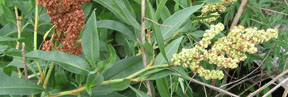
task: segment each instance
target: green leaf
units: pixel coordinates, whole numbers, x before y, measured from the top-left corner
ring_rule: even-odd
[[[1,69],[0,71],[0,95],[25,95],[36,94],[40,93],[45,90],[40,86],[39,87],[36,83],[32,83],[32,82],[21,79],[20,79],[16,76],[14,76],[10,77],[3,73]]]
[[[66,85],[70,83],[70,82],[67,77],[68,77],[65,71],[62,67],[58,66],[55,66],[54,73],[54,77],[53,77],[56,84],[59,85]]]
[[[0,43],[0,54],[4,53],[8,48],[8,46],[6,45],[1,45]]]
[[[142,74],[140,78],[142,79],[151,80],[156,80],[167,76],[173,73],[174,72],[168,69],[162,68],[160,69],[156,69],[150,70],[143,74]]]
[[[206,3],[213,4],[221,2],[221,0],[205,0],[204,2]]]
[[[117,59],[117,55],[115,50],[112,45],[107,45],[107,49],[108,49],[110,53],[109,52],[110,57],[107,61],[107,65],[106,63],[103,71],[104,72],[110,68],[114,65]]]
[[[59,63],[60,66],[69,71],[78,74],[88,74],[91,70],[90,66],[89,65],[83,58],[73,55],[58,51],[52,51],[48,52],[44,51],[37,50],[30,52],[27,55],[26,53],[26,57],[30,58],[43,59],[41,60],[52,61],[58,63]]]
[[[156,15],[158,20],[161,16],[161,18],[163,21],[166,20],[170,15],[171,17],[171,14],[168,8],[166,7],[168,6],[164,6],[163,5],[167,5],[163,3],[165,3],[164,0],[156,0],[157,6]],[[157,12],[160,12],[160,16],[159,16]],[[163,6],[162,10],[161,9],[162,6]]]
[[[93,91],[92,95],[106,95],[115,91],[120,91],[125,89],[129,87],[130,85],[130,80],[126,79],[121,82],[112,83],[107,85],[99,86],[100,87],[93,88]]]
[[[164,59],[165,59],[167,63],[169,63],[168,59],[166,55],[166,53],[164,47],[164,42],[163,37],[161,33],[161,31],[159,27],[159,26],[154,23],[153,24],[153,29],[154,31],[153,32],[156,38],[158,45],[160,49],[160,51],[162,55],[163,57],[164,55]],[[155,13],[151,4],[150,3],[149,1],[148,4],[150,10],[150,14],[152,18],[152,20],[156,20],[156,17],[154,13]]]
[[[190,33],[189,34],[198,39],[200,39],[203,35],[205,32],[206,31],[198,30]]]
[[[169,44],[165,48],[166,53],[169,60],[171,59],[173,54],[177,53],[179,46],[183,38],[184,37],[179,37],[179,38],[173,41]],[[166,64],[165,61],[165,60],[162,54],[158,54],[155,59],[155,60],[154,64],[157,65]]]
[[[121,78],[129,76],[129,75],[134,73],[140,70],[141,69],[143,69],[142,58],[141,56],[132,56],[134,57],[129,57],[125,59],[120,60],[115,63],[114,66],[107,70],[104,74],[104,76],[105,80],[112,79]]]
[[[99,20],[97,24],[98,28],[105,28],[115,30],[119,32],[128,37],[128,39],[132,40],[136,40],[136,38],[133,32],[125,25],[119,22],[112,20]]]
[[[93,11],[92,14],[88,20],[88,23],[87,21],[86,26],[83,32],[82,38],[82,42],[81,42],[82,44],[83,52],[85,56],[85,58],[87,58],[89,60],[90,64],[95,65],[98,60],[100,60],[100,45],[98,33],[97,28],[97,24],[95,11]]]
[[[100,4],[106,8],[110,11],[117,17],[122,21],[129,25],[133,26],[135,29],[140,31],[140,25],[132,15],[127,8],[127,7],[131,7],[129,6],[127,6],[124,4],[125,3],[118,0],[92,0]]]
[[[4,52],[3,53],[4,55],[13,56],[22,57],[22,53],[21,50],[18,50],[14,48],[10,48],[8,49]]]
[[[149,96],[145,93],[144,92],[134,88],[131,86],[129,87],[136,93],[138,97],[151,97]],[[170,96],[166,96],[164,97],[168,97]],[[160,96],[163,97],[165,96]]]
[[[0,0],[0,4],[1,4],[5,5],[5,1],[7,0]]]
[[[161,0],[159,4],[157,5],[157,9],[155,15],[157,17],[160,17],[160,13],[161,13],[164,7],[166,7],[165,4],[166,4],[168,0]],[[159,18],[157,18],[157,19],[158,19]]]
[[[177,31],[181,26],[182,25],[188,20],[191,15],[202,7],[202,5],[198,5],[190,7],[189,7],[176,12],[177,13],[175,13],[166,20],[164,21],[163,25],[167,25],[172,27],[169,28],[165,27],[161,27],[161,31],[163,35],[164,40],[166,40],[172,36],[175,31]]]
[[[101,97],[130,97],[123,94],[117,93],[109,93],[111,94],[101,95],[92,95],[92,97],[96,97],[94,96]],[[85,97],[87,96],[82,96]]]
[[[9,41],[15,41],[19,39],[16,38],[12,38],[8,37],[0,36],[0,42]]]
[[[86,90],[89,95],[91,96],[92,94],[92,90],[93,86],[95,86],[97,84],[102,83],[104,79],[103,76],[97,73],[97,70],[93,70],[95,71],[91,71],[88,75],[86,85],[87,90]]]
[[[24,68],[24,64],[23,66],[24,63],[22,57],[13,57],[13,60],[6,66],[14,66],[18,68]],[[27,61],[26,64],[29,64]]]
[[[168,80],[166,76],[165,78],[163,78],[156,80],[156,85],[158,90],[161,97],[170,97],[169,86],[169,82],[168,84],[169,80],[169,78]]]

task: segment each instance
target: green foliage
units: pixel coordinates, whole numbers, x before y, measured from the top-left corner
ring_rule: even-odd
[[[141,39],[141,0],[92,0],[88,3],[82,6],[86,20],[84,28],[76,44],[82,44],[82,55],[77,56],[58,51],[54,48],[49,52],[39,50],[45,40],[43,40],[44,34],[54,25],[49,21],[50,16],[46,14],[47,9],[42,7],[39,10],[39,20],[37,38],[37,50],[33,50],[34,31],[35,21],[35,0],[0,0],[0,96],[32,96],[36,97],[52,95],[62,95],[101,97],[150,97],[146,94],[147,88],[143,83],[148,79],[151,84],[153,97],[168,97],[172,94],[173,97],[200,97],[205,96],[205,91],[208,97],[216,95],[220,93],[209,88],[203,89],[203,86],[189,81],[195,79],[208,84],[227,89],[232,86],[221,86],[223,85],[242,78],[254,70],[257,71],[246,78],[255,77],[253,80],[269,76],[274,76],[284,71],[288,68],[287,64],[288,36],[286,26],[288,25],[287,18],[288,8],[282,0],[248,0],[248,4],[240,19],[239,24],[248,27],[256,27],[260,29],[279,27],[279,38],[271,40],[263,44],[257,46],[259,50],[257,54],[246,54],[248,58],[244,62],[240,62],[237,69],[233,70],[229,70],[222,68],[217,68],[225,71],[227,76],[225,79],[208,81],[194,75],[194,71],[180,67],[172,67],[170,60],[174,54],[179,52],[184,48],[192,48],[202,39],[203,35],[210,24],[223,23],[226,29],[218,35],[216,39],[212,39],[212,45],[219,38],[227,35],[232,22],[241,4],[240,0],[232,4],[229,4],[225,12],[220,13],[220,18],[210,23],[202,23],[197,21],[214,16],[209,16],[201,18],[197,18],[201,13],[201,7],[206,4],[215,4],[222,0],[146,0],[146,44],[138,43]],[[244,81],[242,85],[239,85],[228,91],[235,94],[238,94],[247,89],[249,89],[240,96],[245,96],[259,88],[257,85],[248,81]],[[21,49],[21,44],[16,50],[17,41],[26,43],[25,54],[28,75],[36,75],[25,81],[23,55]],[[21,17],[21,37],[18,38],[18,30],[14,8],[17,8],[18,12]],[[146,51],[147,64],[152,66],[144,68],[141,49],[143,47]],[[50,78],[44,86],[41,77],[38,73],[40,72],[38,64],[46,77]],[[203,62],[203,68],[216,69],[212,64]],[[268,92],[272,88],[267,88],[260,92],[260,96]],[[56,32],[54,28],[48,35],[47,39],[52,39],[52,32]],[[17,68],[20,69],[21,78],[17,77],[18,72]],[[55,47],[62,46],[53,40]],[[252,88],[241,87],[244,85]],[[72,91],[78,93],[69,93]],[[262,76],[258,76],[261,72]]]
[[[95,11],[93,11],[91,15],[86,24],[86,27],[84,31],[83,32],[82,39],[81,37],[82,41],[83,52],[85,56],[85,57],[88,61],[91,65],[92,63],[92,67],[96,68],[96,62],[100,60],[100,44],[99,37],[97,29],[96,16]]]
[[[0,95],[27,95],[41,93],[44,89],[40,86],[37,85],[37,84],[30,81],[27,81],[23,79],[19,79],[17,76],[16,74],[16,76],[12,76],[10,77],[3,73],[1,69],[0,75],[1,79],[0,80],[1,81],[0,88]]]

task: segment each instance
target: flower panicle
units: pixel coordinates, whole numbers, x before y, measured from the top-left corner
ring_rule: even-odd
[[[222,12],[226,11],[226,9],[225,5],[229,4],[230,3],[237,2],[237,0],[221,0],[221,2],[213,4],[207,4],[203,5],[201,11],[201,15],[197,17],[207,17],[208,15],[212,15],[213,17],[202,19],[198,21],[202,22],[210,22],[214,21],[218,19],[220,15],[218,12],[214,12],[217,11]]]
[[[211,43],[210,40],[214,38],[218,33],[224,30],[224,26],[221,22],[216,25],[210,25],[210,29],[206,30],[201,41],[198,42],[193,48],[189,49],[184,49],[179,53],[172,56],[171,62],[175,65],[180,65],[185,68],[189,68],[196,73],[201,77],[205,78],[206,80],[213,79],[221,79],[225,76],[221,70],[208,70],[198,64],[204,60],[210,64],[214,64],[218,67],[229,68],[233,69],[238,67],[238,63],[245,60],[247,57],[245,53],[255,54],[258,50],[257,51],[256,45],[267,41],[273,38],[278,38],[278,29],[272,29],[270,28],[266,30],[259,30],[254,27],[245,28],[244,26],[238,25],[240,26],[235,26],[231,29],[230,33],[226,36],[218,39],[208,51],[207,48]]]

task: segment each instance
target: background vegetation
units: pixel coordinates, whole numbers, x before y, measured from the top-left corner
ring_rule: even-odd
[[[257,27],[258,29],[279,28],[279,39],[274,39],[257,46],[259,50],[257,54],[247,54],[248,58],[243,62],[240,63],[238,69],[223,69],[225,72],[225,78],[221,80],[206,80],[195,75],[191,70],[180,67],[171,67],[168,65],[172,55],[178,52],[183,48],[192,48],[194,44],[200,41],[205,30],[208,29],[210,24],[223,23],[226,29],[217,36],[215,40],[228,34],[232,22],[241,4],[241,0],[227,5],[227,10],[220,14],[220,18],[210,23],[204,22],[205,23],[198,22],[201,18],[197,18],[201,13],[201,5],[208,3],[216,3],[221,0],[146,0],[146,40],[145,44],[141,44],[141,0],[92,0],[84,5],[82,7],[85,13],[86,20],[84,29],[78,39],[82,41],[83,55],[77,56],[54,50],[50,52],[40,51],[43,41],[51,39],[52,32],[55,32],[46,12],[47,9],[35,4],[35,0],[0,0],[0,95],[14,97],[29,95],[27,96],[75,96],[84,97],[89,96],[96,97],[133,97],[137,96],[142,97],[150,97],[146,94],[147,90],[147,85],[150,85],[151,92],[153,97],[189,97],[222,96],[226,95],[228,91],[239,96],[246,96],[250,93],[255,93],[256,90],[266,84],[268,87],[256,94],[261,96],[267,93],[281,81],[286,81],[286,77],[282,76],[286,74],[287,62],[288,37],[287,26],[288,4],[282,0],[249,0],[243,13],[240,18],[239,24],[248,27]],[[143,68],[141,48],[145,48],[147,61],[149,68]],[[203,62],[202,66],[211,69],[215,69],[216,67]],[[284,90],[278,90],[273,96],[282,96]],[[27,71],[29,79],[25,81],[25,71]],[[275,78],[276,84],[267,83]],[[39,28],[37,32],[35,36],[35,28]],[[280,83],[284,88],[288,85]],[[22,43],[26,44],[23,50]],[[15,11],[20,14],[15,16]],[[28,65],[25,69],[23,64]],[[149,84],[144,84],[149,80]]]

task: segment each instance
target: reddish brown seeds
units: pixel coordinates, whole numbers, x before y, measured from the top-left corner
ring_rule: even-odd
[[[83,28],[83,27],[85,20],[85,16],[83,11],[81,7],[81,5],[86,3],[90,1],[91,0],[40,0],[40,5],[46,8],[47,8],[47,14],[50,15],[50,20],[55,26],[55,30],[62,33],[57,38],[57,34],[55,33],[53,37],[54,37],[56,41],[63,44],[55,49],[71,54],[77,55],[81,55],[82,53],[82,49],[81,44],[77,45],[75,45],[75,43],[78,39],[79,34],[80,36],[80,32]]]

